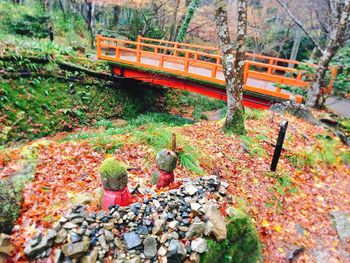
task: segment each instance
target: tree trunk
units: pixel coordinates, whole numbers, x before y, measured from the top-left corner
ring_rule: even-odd
[[[326,49],[322,53],[317,69],[314,79],[308,92],[307,97],[306,105],[313,107],[320,108],[324,107],[326,93],[323,90],[323,84],[330,62],[338,50],[345,42],[345,37],[349,22],[350,10],[350,0],[345,0],[344,4],[338,15],[335,17],[338,21],[331,32],[331,37]]]
[[[310,89],[308,90],[307,97],[306,105],[317,108],[322,108],[324,105],[324,99],[322,99],[322,96],[325,96],[323,88],[327,86],[324,82],[329,65],[329,64],[331,60],[334,56],[336,52],[337,49],[331,48],[327,48],[327,49],[323,54],[317,66],[317,68],[315,76]]]
[[[298,53],[300,46],[302,36],[302,32],[298,27],[295,32],[295,36],[294,39],[291,53],[290,58],[290,60],[296,60],[297,58]],[[291,63],[287,66],[293,69],[295,64]]]
[[[91,48],[94,48],[95,40],[95,31],[94,33],[95,27],[95,18],[94,20],[95,4],[92,2],[86,2],[87,16],[87,21],[86,21],[88,25],[88,29],[90,36],[90,44]]]
[[[188,7],[187,11],[186,16],[179,30],[176,38],[176,42],[183,42],[183,40],[186,35],[188,28],[193,16],[195,11],[197,8],[199,4],[200,0],[192,0]]]
[[[61,10],[63,14],[64,19],[66,19],[66,14],[64,6],[62,0],[59,0],[59,5]]]
[[[226,10],[227,2],[224,0],[215,0],[216,10],[216,21],[219,43],[222,54],[223,73],[224,73],[226,83],[227,103],[227,113],[223,131],[238,134],[245,134],[242,99],[243,97],[244,73],[244,65],[246,45],[247,17],[247,0],[238,0],[238,20],[237,41],[236,56],[233,55],[233,49],[230,38],[227,17],[227,8]]]
[[[116,6],[113,7],[113,22],[114,26],[117,26],[119,22],[121,10],[121,7],[116,5]]]
[[[177,17],[180,1],[181,0],[174,0],[174,10],[172,18],[170,22],[169,30],[168,31],[167,38],[169,41],[173,41],[174,40],[176,36],[175,37],[177,25]]]

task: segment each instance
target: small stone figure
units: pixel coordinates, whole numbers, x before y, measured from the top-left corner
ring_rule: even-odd
[[[109,158],[104,160],[100,168],[100,175],[102,180],[104,191],[102,201],[102,208],[107,210],[110,205],[116,205],[125,206],[129,205],[132,201],[131,195],[127,186],[128,180],[128,174],[126,165],[124,163],[113,158]]]
[[[156,167],[152,173],[151,182],[152,184],[156,184],[158,189],[163,187],[167,187],[170,183],[174,182],[174,175],[173,171],[175,170],[177,161],[177,157],[176,153],[170,150],[166,149],[163,149],[158,152],[156,159]]]

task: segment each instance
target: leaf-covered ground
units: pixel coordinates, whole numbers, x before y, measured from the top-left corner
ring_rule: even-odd
[[[191,125],[169,128],[163,131],[157,130],[153,134],[152,140],[145,138],[146,125],[142,125],[135,129],[127,130],[108,136],[119,142],[118,147],[112,148],[104,144],[119,159],[125,161],[130,169],[130,179],[133,184],[149,178],[158,145],[153,140],[164,140],[162,132],[175,132],[181,138],[177,149],[185,155],[187,151],[199,161],[199,169],[189,164],[186,158],[181,159],[181,164],[175,171],[175,177],[201,176],[192,171],[216,174],[229,182],[229,193],[232,197],[232,205],[246,208],[253,218],[264,247],[263,252],[264,262],[277,262],[286,261],[287,253],[292,245],[299,245],[305,247],[305,251],[297,260],[303,262],[314,262],[317,258],[329,262],[349,262],[349,251],[340,243],[329,212],[336,210],[350,211],[350,167],[343,164],[349,159],[349,149],[344,146],[324,128],[311,125],[291,117],[284,117],[265,112],[261,113],[256,112],[247,116],[246,127],[248,132],[247,136],[226,136],[221,131],[222,123],[215,121],[204,121]],[[70,205],[70,199],[80,192],[89,192],[94,193],[101,183],[98,173],[98,167],[106,156],[112,154],[101,150],[91,138],[61,141],[67,135],[59,135],[50,139],[51,144],[39,148],[39,159],[34,181],[26,185],[24,192],[24,201],[21,215],[13,231],[12,238],[19,251],[13,261],[23,259],[23,246],[35,232],[36,229],[49,227]],[[281,120],[286,118],[290,121],[283,152],[276,173],[269,172],[271,158],[279,129],[278,125]],[[0,178],[6,177],[16,166],[19,150],[6,150],[2,155],[0,165]],[[90,205],[90,209],[96,209],[97,203]]]

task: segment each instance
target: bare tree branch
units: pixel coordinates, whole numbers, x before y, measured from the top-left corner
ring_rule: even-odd
[[[276,0],[283,8],[286,11],[288,15],[301,29],[308,37],[311,41],[321,53],[323,50],[321,46],[319,44],[312,36],[308,30],[307,30],[303,24],[297,17],[293,15],[285,3],[281,0]]]

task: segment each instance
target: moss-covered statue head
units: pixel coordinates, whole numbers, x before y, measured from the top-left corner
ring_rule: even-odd
[[[127,167],[124,163],[113,158],[106,158],[101,165],[100,170],[100,175],[103,183],[103,187],[108,190],[114,190],[112,191],[120,190],[126,187],[127,186],[128,176]]]

